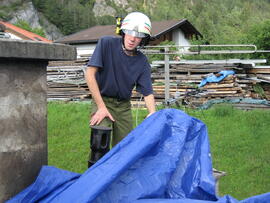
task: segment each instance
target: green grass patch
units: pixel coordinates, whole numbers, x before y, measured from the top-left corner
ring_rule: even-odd
[[[217,169],[227,172],[227,176],[220,178],[220,195],[229,194],[238,199],[244,199],[248,197],[268,192],[270,191],[270,184],[269,180],[270,174],[270,159],[269,155],[270,151],[270,141],[269,137],[270,127],[269,123],[270,119],[270,110],[258,110],[246,111],[234,109],[229,105],[217,105],[210,109],[205,111],[194,111],[190,113],[201,120],[207,125],[211,148],[213,165]]]
[[[270,141],[269,137],[270,127],[269,123],[270,119],[270,110],[258,110],[246,111],[234,109],[231,105],[216,105],[212,108],[207,110],[202,110],[182,109],[188,114],[201,120],[207,125],[211,148],[213,165],[217,169],[227,172],[227,176],[221,178],[220,183],[220,195],[230,194],[235,198],[239,200],[270,191],[270,183],[269,179],[270,175]],[[90,107],[90,103],[74,103],[50,102],[48,105],[48,139],[49,165],[53,165],[60,168],[76,172],[83,173],[87,168],[87,163],[88,159],[90,130],[88,126]],[[133,109],[134,125],[141,123],[147,114],[147,110]]]
[[[90,108],[90,104],[54,102],[50,102],[48,105],[48,147],[49,165],[53,165],[59,168],[65,169],[70,171],[77,172],[81,173],[87,169],[87,164],[89,148],[90,130],[88,126]]]

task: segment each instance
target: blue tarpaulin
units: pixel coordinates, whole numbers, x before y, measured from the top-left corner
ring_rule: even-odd
[[[212,174],[212,167],[211,156],[206,126],[200,121],[195,118],[189,116],[180,110],[170,109],[164,109],[152,115],[146,119],[123,140],[83,174],[79,174],[63,170],[50,166],[45,166],[41,169],[40,173],[35,182],[23,191],[7,202],[10,203],[30,203],[35,202],[48,203],[84,203],[88,202],[101,203],[127,203],[131,202],[146,203],[206,203],[210,202],[229,203],[242,202],[242,203],[265,202],[270,202],[270,193],[252,197],[246,200],[238,201],[229,196],[219,197],[215,196],[215,181]]]
[[[231,75],[235,74],[235,72],[231,70],[225,70],[221,71],[217,74],[212,74],[207,77],[203,79],[199,85],[199,87],[202,87],[208,83],[219,82],[223,80],[223,79],[229,75]]]

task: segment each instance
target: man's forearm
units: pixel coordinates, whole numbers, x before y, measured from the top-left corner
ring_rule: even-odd
[[[154,95],[152,94],[149,95],[144,97],[145,103],[149,113],[150,114],[154,113],[156,110],[155,106],[155,102]]]
[[[96,103],[98,108],[102,108],[106,106],[105,105],[101,96],[99,88],[96,80],[95,75],[97,71],[97,68],[95,67],[88,67],[86,70],[86,74],[85,76],[88,87],[92,97]]]

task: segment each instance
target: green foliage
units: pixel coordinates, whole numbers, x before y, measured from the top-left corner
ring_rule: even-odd
[[[131,11],[140,11],[149,15],[152,21],[157,21],[175,19],[181,19],[186,18],[203,34],[204,40],[211,44],[237,44],[241,43],[245,44],[252,41],[252,35],[255,26],[258,30],[260,23],[270,18],[270,2],[266,0],[255,1],[251,0],[207,0],[171,0],[167,1],[161,0],[145,0],[129,1],[129,12],[118,6],[111,0],[104,1],[116,10],[118,16],[124,16]],[[46,18],[60,29],[64,35],[71,34],[98,24],[115,24],[114,16],[95,17],[93,11],[95,0],[32,0],[35,7],[46,16]],[[12,16],[12,12],[19,8],[25,1],[19,0],[7,6],[0,6],[0,19],[5,20],[9,20]],[[267,47],[267,36],[261,36],[255,42],[263,48]],[[260,56],[265,57],[262,53]]]
[[[33,5],[34,5],[37,10],[42,12],[45,8],[45,2],[47,1],[41,0],[32,0]]]
[[[107,16],[98,17],[96,18],[96,22],[100,25],[110,25],[115,24],[115,17],[110,16],[106,15]]]
[[[18,0],[17,1],[13,1],[8,5],[3,5],[5,4],[1,5],[0,3],[0,20],[8,21],[8,20],[14,16],[12,16],[13,12],[14,12],[22,6],[23,2],[24,1]]]
[[[270,2],[266,0],[255,1],[249,0],[211,0],[207,1],[203,0],[171,0],[167,1],[161,0],[138,0],[136,1],[129,1],[130,8],[134,11],[140,11],[149,15],[152,21],[157,21],[175,19],[181,19],[186,18],[204,35],[204,41],[213,44],[231,44],[246,43],[250,41],[246,36],[253,26],[258,24],[265,19],[270,19]],[[40,11],[66,35],[70,34],[97,24],[114,24],[114,17],[107,16],[99,17],[94,17],[93,9],[96,0],[61,0],[57,1],[53,0],[33,0],[35,7]],[[117,15],[121,16],[125,16],[128,12],[121,8],[119,8],[112,0],[106,0],[107,5],[111,6],[117,11]]]
[[[32,28],[29,24],[28,22],[21,20],[19,20],[15,25],[21,28],[34,33],[39,35],[43,37],[45,37],[45,33],[43,29],[41,28]]]
[[[93,0],[84,1],[80,0],[63,0],[59,1],[51,0],[34,0],[33,2],[37,9],[43,13],[49,21],[56,25],[60,29],[62,33],[66,35],[74,33],[80,30],[88,28],[96,24],[96,20],[93,13],[92,9],[94,4]]]
[[[0,20],[2,20],[6,21],[8,19],[8,15],[4,12],[2,10],[0,6],[0,11],[1,9],[0,14]]]
[[[262,50],[270,50],[270,20],[265,20],[261,22],[252,26],[251,26],[246,35],[245,41],[246,41],[257,46],[257,49]],[[257,58],[262,58],[267,59],[269,65],[270,63],[270,54],[268,53],[257,53],[252,56],[252,57]]]
[[[177,50],[177,49],[175,46],[174,48],[175,44],[173,41],[170,41],[166,40],[162,42],[158,45],[161,46],[172,46],[170,47],[169,47],[169,51],[172,52],[178,51]],[[164,56],[166,55],[163,54],[150,54],[148,58],[150,64],[153,61],[164,60]],[[161,52],[162,52],[166,51],[164,49],[166,48],[152,48],[150,49],[157,50],[161,50]],[[169,58],[173,58],[177,56],[178,55],[173,54],[169,56],[171,57]]]
[[[256,83],[253,87],[254,92],[255,92],[260,95],[261,98],[266,98],[266,96],[264,90],[261,85],[257,83],[257,85]]]

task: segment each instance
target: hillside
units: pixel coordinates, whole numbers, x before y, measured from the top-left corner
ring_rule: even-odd
[[[157,21],[159,20],[187,18],[204,36],[204,40],[213,44],[224,44],[243,43],[247,42],[247,35],[253,31],[255,26],[270,18],[270,0],[260,0],[256,1],[250,0],[171,0],[99,0],[31,0],[0,0],[1,4],[0,9],[0,19],[14,22],[14,13],[20,10],[24,7],[26,2],[32,2],[35,9],[45,18],[42,20],[38,19],[40,24],[46,31],[49,24],[45,25],[45,19],[57,27],[63,35],[71,34],[98,24],[115,24],[115,16],[124,16],[131,11],[141,11],[150,16],[151,20]],[[32,19],[26,19],[27,22]]]

